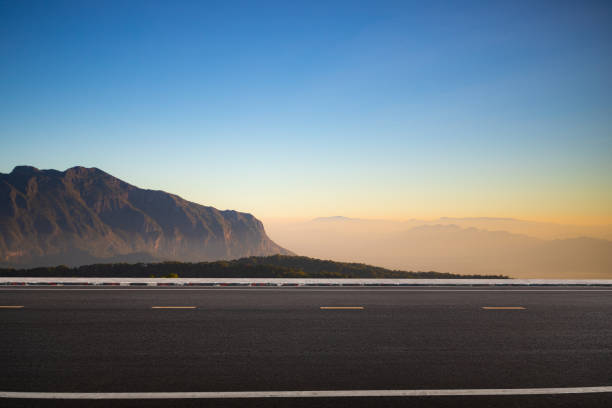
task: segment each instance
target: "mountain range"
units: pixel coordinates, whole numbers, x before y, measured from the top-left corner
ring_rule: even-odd
[[[127,183],[96,168],[73,167],[65,171],[42,170],[29,166],[18,166],[9,174],[0,174],[0,264],[25,267],[64,264],[72,266],[98,262],[150,262],[158,260],[203,261],[240,258],[249,256],[288,255],[293,253],[275,244],[266,234],[262,222],[250,214],[230,210],[222,211],[185,200],[178,196],[161,191],[142,189]]]
[[[9,174],[0,174],[0,266],[23,268],[60,265],[75,266],[97,263],[178,261],[191,262],[226,260],[255,256],[294,255],[270,239],[261,221],[250,214],[200,205],[165,192],[138,188],[95,168],[74,167],[65,171],[43,170],[28,166],[18,166]],[[397,270],[420,270],[472,275],[505,275],[518,278],[612,278],[612,228],[608,226],[571,226],[506,218],[441,218],[429,221],[413,219],[408,221],[374,220],[336,216],[318,218],[310,221],[279,224],[266,223],[274,240],[310,257],[371,264]]]
[[[611,230],[608,226],[592,227],[570,226],[505,218],[442,218],[430,221],[416,219],[407,221],[357,219],[338,216],[296,222],[266,222],[270,234],[279,243],[289,246],[302,255],[348,262],[360,262],[392,269],[407,270],[430,270],[463,274],[504,275],[516,278],[612,278],[612,241],[606,238]]]

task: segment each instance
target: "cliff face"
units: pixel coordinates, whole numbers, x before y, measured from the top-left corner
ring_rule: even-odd
[[[275,244],[266,234],[262,223],[250,214],[233,211],[222,211],[187,201],[177,196],[162,191],[144,190],[124,182],[96,168],[74,167],[63,172],[54,170],[41,170],[27,166],[18,166],[9,174],[0,174],[0,263],[29,266],[62,264],[75,265],[97,262],[170,260],[201,261],[292,253]]]

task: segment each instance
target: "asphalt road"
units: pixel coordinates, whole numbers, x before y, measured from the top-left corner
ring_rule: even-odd
[[[540,288],[491,289],[447,288],[366,289],[320,288],[168,289],[130,288],[4,288],[0,290],[0,391],[47,392],[167,392],[461,389],[589,387],[612,385],[612,289]],[[160,406],[303,407],[326,406],[471,406],[612,406],[612,393],[572,395],[436,397],[376,397],[280,399],[148,400],[87,401],[0,399],[0,406]],[[324,309],[320,307],[354,307],[363,309]],[[487,309],[483,307],[515,307],[519,309]],[[185,310],[155,307],[192,307]],[[24,306],[17,309],[2,306]]]

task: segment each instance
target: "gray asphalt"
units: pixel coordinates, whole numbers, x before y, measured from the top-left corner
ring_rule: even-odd
[[[298,288],[194,289],[4,288],[0,290],[0,306],[25,306],[21,309],[0,309],[0,391],[65,392],[259,391],[308,390],[530,388],[612,386],[612,289],[527,288],[506,289],[432,288],[387,289]],[[2,406],[298,406],[612,406],[612,396],[608,394],[524,397],[421,397],[259,400],[86,401],[0,400]],[[364,310],[320,310],[321,306],[362,306]],[[526,310],[483,310],[491,306],[522,306]],[[155,306],[193,306],[197,309],[151,309]]]

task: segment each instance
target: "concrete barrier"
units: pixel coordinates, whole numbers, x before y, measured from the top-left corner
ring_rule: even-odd
[[[378,287],[471,286],[477,287],[490,286],[527,286],[531,287],[542,286],[612,286],[612,279],[578,279],[572,280],[550,279],[329,279],[255,278],[51,278],[0,277],[0,286],[90,286],[148,286],[171,287],[182,286],[205,287],[328,287]]]

